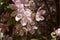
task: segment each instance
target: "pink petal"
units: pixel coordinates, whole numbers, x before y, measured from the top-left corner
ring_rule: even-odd
[[[27,22],[27,19],[25,18],[24,17],[21,21],[22,26],[26,26]]]
[[[58,28],[55,32],[57,36],[60,36],[60,28]]]
[[[38,12],[42,15],[43,15],[47,12],[45,10],[41,10]]]
[[[14,4],[11,4],[9,5],[12,10],[16,10],[17,8],[18,7]]]
[[[19,9],[24,9],[24,5],[22,4],[21,3]]]
[[[38,17],[36,17],[36,21],[43,21],[44,19],[44,17],[42,16]]]
[[[37,26],[33,26],[33,29],[38,29],[38,27]]]
[[[32,23],[32,19],[29,17],[27,17],[28,23]]]
[[[19,0],[12,0],[18,8],[20,7],[21,1]]]
[[[20,0],[22,4],[23,2],[24,4],[28,2],[28,0]]]
[[[25,10],[26,10],[24,14],[27,16],[31,16],[32,12],[31,10],[26,8]]]
[[[13,2],[17,4],[17,3],[21,3],[20,0],[12,0]]]

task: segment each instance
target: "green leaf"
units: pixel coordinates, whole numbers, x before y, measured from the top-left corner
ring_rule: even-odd
[[[37,39],[30,39],[33,40],[39,40]]]
[[[10,26],[14,26],[16,23],[17,22],[13,19],[12,19],[8,21],[8,23]]]
[[[42,36],[43,39],[48,40],[46,36]]]

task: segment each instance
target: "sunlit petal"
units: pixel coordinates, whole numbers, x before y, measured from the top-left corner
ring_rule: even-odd
[[[43,15],[47,12],[44,10],[40,10],[40,14]]]
[[[38,17],[36,17],[36,21],[40,21],[44,20],[44,17],[42,16]]]
[[[38,27],[37,26],[33,26],[33,29],[38,29]]]
[[[24,4],[20,4],[19,10],[20,9],[24,9]]]
[[[21,20],[20,19],[20,18],[16,16],[15,19],[17,21]]]

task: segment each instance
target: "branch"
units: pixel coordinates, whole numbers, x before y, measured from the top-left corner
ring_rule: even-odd
[[[59,26],[60,22],[60,18],[59,7],[59,0],[55,0],[56,5],[56,9],[57,19],[56,18],[57,22],[57,26]]]

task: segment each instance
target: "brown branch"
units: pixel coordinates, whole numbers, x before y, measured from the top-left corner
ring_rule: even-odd
[[[56,21],[57,19],[57,26],[59,26],[60,22],[60,18],[59,7],[59,0],[55,0],[56,8],[56,12],[57,16]]]

